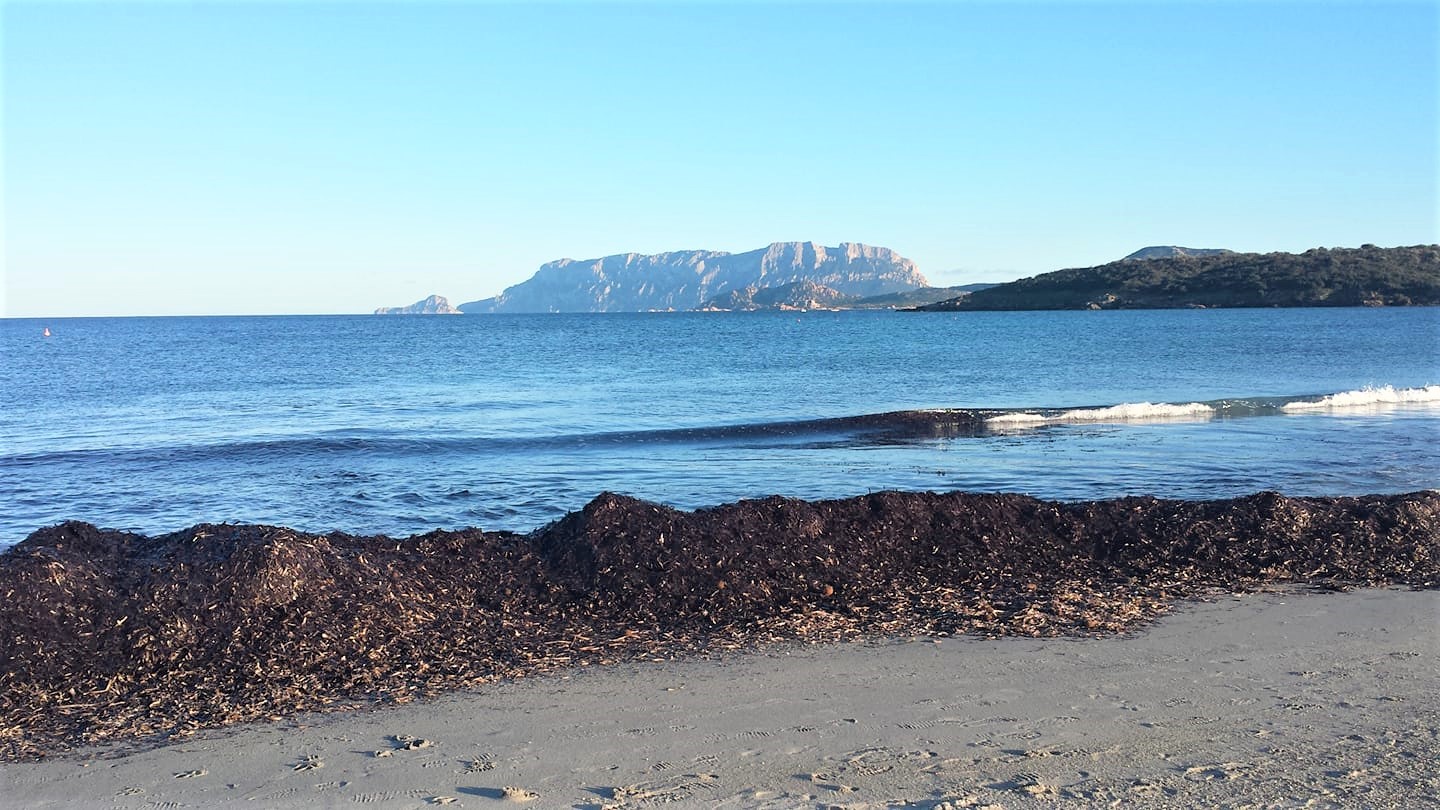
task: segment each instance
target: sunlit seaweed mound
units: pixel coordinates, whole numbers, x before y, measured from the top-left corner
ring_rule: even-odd
[[[71,522],[39,531],[0,557],[0,759],[35,758],[91,742],[170,739],[203,728],[312,710],[404,700],[436,691],[572,667],[731,649],[784,640],[826,640],[877,634],[1089,635],[1122,631],[1161,614],[1173,599],[1289,581],[1336,588],[1382,584],[1440,587],[1440,492],[1353,498],[1288,498],[1269,493],[1227,501],[1193,502],[1138,498],[1067,504],[1010,495],[887,493],[818,503],[769,497],[687,513],[609,493],[535,533],[435,532],[405,540],[305,533],[267,526],[207,525],[152,538]]]

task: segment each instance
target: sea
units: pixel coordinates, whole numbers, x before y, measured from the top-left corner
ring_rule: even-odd
[[[814,312],[12,319],[0,320],[0,547],[11,546],[38,528],[71,519],[153,535],[220,521],[273,524],[309,531],[406,536],[438,528],[533,531],[609,490],[690,510],[758,496],[838,498],[885,490],[1011,492],[1064,501],[1138,496],[1212,500],[1271,490],[1291,495],[1395,493],[1440,487],[1440,308],[1435,308],[960,313]]]

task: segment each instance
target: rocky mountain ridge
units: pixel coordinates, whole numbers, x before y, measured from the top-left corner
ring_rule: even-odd
[[[696,309],[717,296],[753,287],[757,290],[809,282],[844,295],[862,297],[899,292],[929,286],[912,262],[889,249],[849,242],[831,248],[812,242],[776,242],[764,248],[736,254],[718,251],[692,250],[650,254],[627,253],[586,260],[563,259],[546,263],[527,281],[514,285],[495,297],[463,303],[459,308],[466,313],[538,312],[607,312]]]

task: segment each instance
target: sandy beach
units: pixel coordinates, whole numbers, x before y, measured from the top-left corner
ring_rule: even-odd
[[[203,733],[192,740],[148,750],[92,749],[39,763],[4,764],[5,804],[18,807],[417,807],[424,806],[639,807],[669,803],[723,807],[1041,807],[1059,803],[1124,806],[1329,807],[1438,806],[1440,744],[1440,592],[1364,588],[1340,594],[1290,590],[1181,603],[1174,613],[1128,637],[1102,639],[916,638],[785,647],[715,658],[600,667],[486,687],[424,702],[355,713],[315,715]]]

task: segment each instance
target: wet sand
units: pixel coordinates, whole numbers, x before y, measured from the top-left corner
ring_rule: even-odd
[[[1174,613],[1127,637],[1094,639],[920,638],[780,647],[714,658],[598,667],[489,686],[428,701],[361,712],[316,715],[205,732],[183,742],[117,757],[120,749],[91,749],[43,762],[2,764],[4,805],[22,807],[506,807],[643,807],[668,803],[712,807],[1047,807],[1061,804],[1121,806],[1330,807],[1438,806],[1440,743],[1440,590],[1365,589],[1342,593],[1278,591],[1178,604]]]

